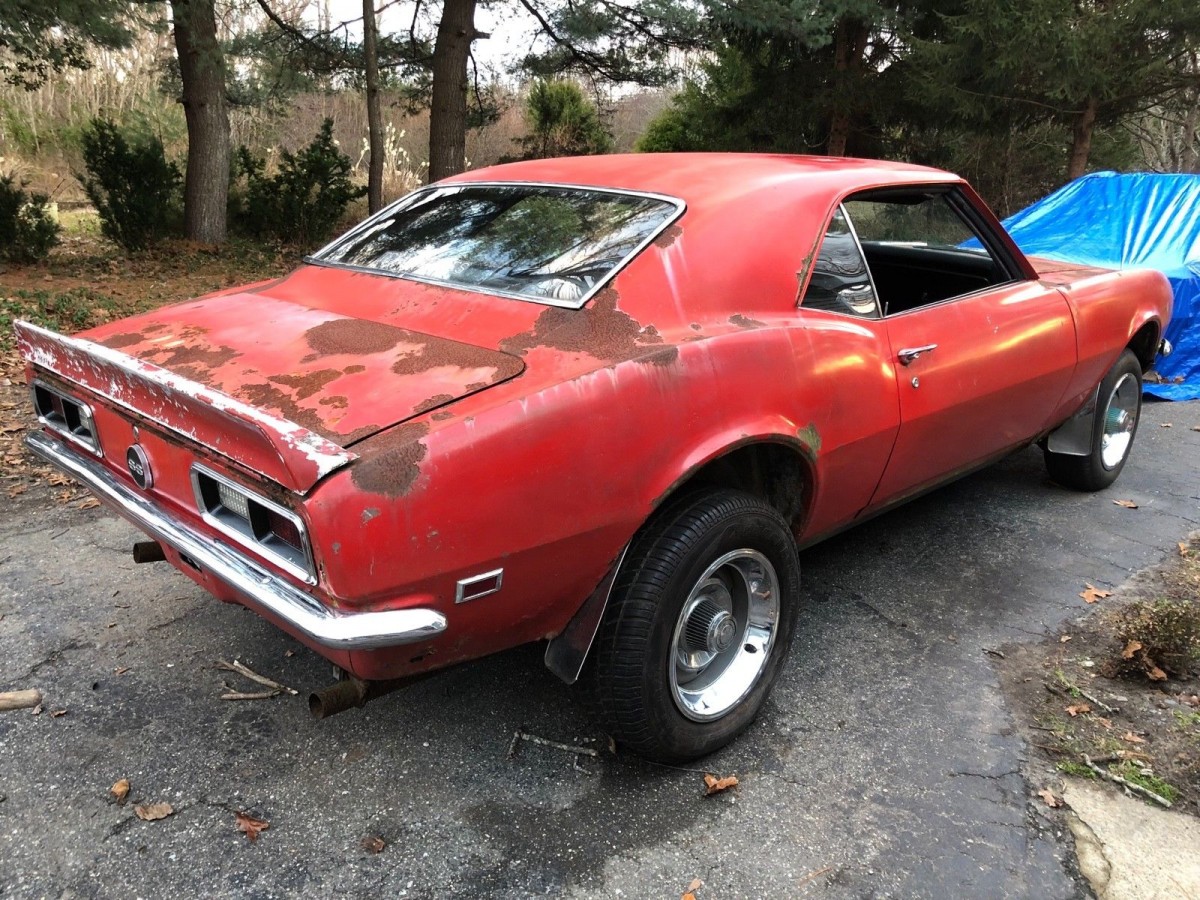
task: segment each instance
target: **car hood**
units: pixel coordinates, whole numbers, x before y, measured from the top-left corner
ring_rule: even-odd
[[[521,358],[500,351],[373,320],[351,317],[250,290],[217,295],[173,306],[91,330],[82,337],[208,387],[269,414],[294,423],[344,448],[405,420],[517,376],[525,369]]]

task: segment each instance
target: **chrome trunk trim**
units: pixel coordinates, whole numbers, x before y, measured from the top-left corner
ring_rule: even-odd
[[[161,543],[166,544],[233,589],[260,611],[274,615],[314,642],[332,650],[364,650],[407,644],[433,638],[447,629],[446,617],[435,610],[422,608],[351,613],[341,613],[324,605],[316,598],[227,547],[211,539],[172,517],[149,497],[136,493],[96,460],[86,458],[62,442],[42,432],[28,434],[24,442],[34,453],[74,478],[127,519]]]

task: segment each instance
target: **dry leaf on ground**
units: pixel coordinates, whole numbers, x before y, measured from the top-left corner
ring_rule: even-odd
[[[362,839],[361,844],[363,849],[373,854],[381,853],[386,848],[386,843],[380,836],[367,836]]]
[[[1190,551],[1186,542],[1178,542],[1178,547],[1180,556],[1185,557],[1189,556]]]
[[[268,821],[256,818],[245,813],[239,812],[235,814],[236,816],[236,827],[245,834],[250,842],[256,841],[261,831],[268,830],[270,826]]]
[[[61,709],[53,710],[50,712],[50,716],[53,718],[61,717],[67,715],[68,711],[65,707]]]
[[[1131,660],[1137,651],[1143,649],[1143,645],[1140,641],[1132,640],[1128,642],[1121,655],[1124,660]]]
[[[1048,788],[1044,788],[1036,793],[1042,798],[1048,807],[1053,808],[1058,808],[1062,806],[1062,801]]]
[[[1142,744],[1146,743],[1145,739],[1131,732],[1126,732],[1122,737],[1122,739],[1128,742],[1138,744]]]
[[[1155,665],[1151,665],[1148,674],[1149,679],[1152,681],[1163,681],[1167,680],[1167,675],[1162,669]]]
[[[113,784],[110,790],[111,795],[113,796],[118,804],[123,804],[127,798],[130,791],[130,783],[128,779],[122,778]]]
[[[1111,596],[1113,592],[1097,588],[1089,583],[1085,583],[1085,590],[1078,595],[1088,603],[1094,603],[1101,599]]]
[[[1073,717],[1091,712],[1091,707],[1087,704],[1074,704],[1065,708],[1065,710],[1069,716]]]
[[[739,781],[736,775],[719,778],[711,774],[704,774],[704,780],[706,788],[705,795],[711,795],[725,791],[738,785]]]
[[[1066,643],[1073,639],[1071,635],[1062,635],[1059,639],[1059,643]]]
[[[76,508],[82,510],[90,509],[99,507],[101,505],[99,500],[94,497],[88,497],[78,504],[77,504]]]
[[[139,805],[134,806],[134,811],[138,818],[144,821],[153,821],[160,820],[172,815],[174,812],[173,808],[169,803],[163,802],[152,803]]]
[[[1116,505],[1129,509],[1137,509],[1139,508],[1137,503],[1128,499],[1119,499],[1111,501]]]

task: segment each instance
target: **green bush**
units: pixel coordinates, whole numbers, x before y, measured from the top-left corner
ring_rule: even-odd
[[[333,120],[326,118],[313,142],[296,153],[281,151],[278,172],[267,176],[265,158],[255,156],[244,146],[238,149],[235,161],[235,178],[230,193],[230,221],[237,230],[255,237],[270,236],[291,244],[311,246],[328,238],[350,202],[366,194],[367,188],[353,185],[349,177],[352,167],[349,158],[340,152],[332,136]]]
[[[60,226],[49,211],[49,196],[38,193],[29,194],[24,190],[25,182],[18,182],[14,174],[0,176],[0,258],[17,263],[28,263],[44,259],[59,241]]]
[[[112,120],[94,119],[82,135],[82,151],[87,174],[80,178],[89,198],[99,213],[102,233],[127,250],[139,250],[168,233],[177,232],[180,219],[182,178],[178,166],[167,160],[161,140],[155,137],[129,138]]]

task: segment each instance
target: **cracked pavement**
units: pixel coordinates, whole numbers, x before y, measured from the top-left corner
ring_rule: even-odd
[[[804,614],[788,666],[758,722],[738,742],[688,771],[627,758],[579,757],[523,740],[508,759],[514,731],[601,749],[606,745],[571,692],[541,664],[541,647],[522,648],[454,669],[325,722],[310,721],[303,694],[330,681],[328,665],[256,616],[213,600],[164,564],[135,566],[127,552],[138,533],[108,513],[54,507],[43,489],[8,501],[0,531],[0,689],[41,688],[46,713],[0,713],[0,896],[480,896],[671,897],[700,877],[699,897],[1088,897],[1075,865],[1071,834],[1059,818],[1047,817],[1023,774],[1028,750],[1015,732],[986,649],[1043,636],[1083,610],[1082,584],[1112,587],[1162,558],[1199,525],[1200,403],[1147,405],[1134,453],[1116,487],[1096,495],[1073,494],[1047,483],[1039,451],[1031,449],[803,553]],[[302,692],[254,702],[221,702],[222,682],[255,689],[212,664],[235,659]],[[703,798],[703,771],[740,776],[736,792]],[[267,819],[271,826],[252,845],[233,825],[237,810]],[[171,802],[175,815],[152,823],[134,818],[134,803]],[[123,776],[133,783],[128,805],[114,805],[108,788]],[[389,845],[376,856],[359,844],[375,834]]]

